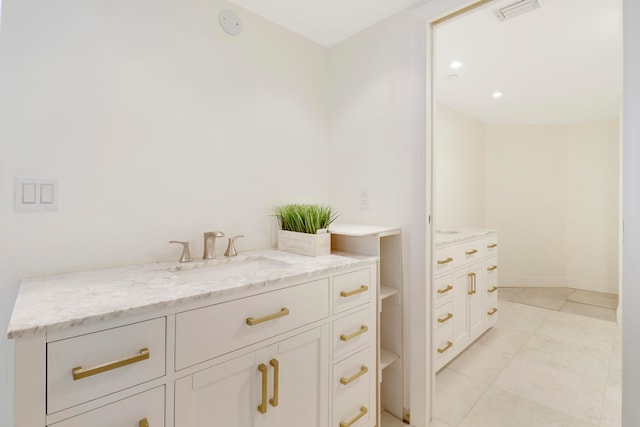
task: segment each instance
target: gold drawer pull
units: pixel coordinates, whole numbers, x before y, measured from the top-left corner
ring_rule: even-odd
[[[492,293],[496,291],[498,289],[497,286],[494,286],[486,291],[489,293]]]
[[[149,423],[147,419],[145,418],[139,421],[139,427],[149,427]]]
[[[494,307],[491,311],[487,312],[488,315],[491,316],[495,314],[498,310],[498,309]]]
[[[497,247],[497,243],[495,243],[487,245],[487,248],[491,249]]]
[[[275,313],[259,318],[248,317],[246,320],[246,323],[251,326],[259,324],[279,318],[286,316],[290,314],[289,308],[282,308],[279,312]]]
[[[474,249],[470,251],[466,251],[465,254],[468,255],[472,255],[477,253],[478,251],[475,249]]]
[[[274,368],[274,394],[272,399],[270,399],[270,402],[273,407],[277,407],[278,406],[279,394],[279,363],[277,359],[273,359],[270,361],[270,365]]]
[[[341,384],[346,385],[347,385],[368,372],[368,367],[364,365],[362,365],[360,371],[355,374],[349,378],[341,377],[340,382]]]
[[[268,382],[267,378],[268,374],[266,365],[262,363],[257,367],[262,376],[262,397],[261,404],[257,408],[261,414],[265,414],[267,411],[267,388]]]
[[[487,271],[493,271],[497,269],[497,266],[495,265],[492,266],[487,268]]]
[[[340,335],[340,340],[346,342],[368,331],[368,327],[365,325],[361,325],[361,328],[357,331],[347,335],[344,334]]]
[[[361,418],[369,412],[365,406],[361,406],[360,411],[360,413],[348,422],[341,421],[340,423],[340,427],[349,427],[355,423]]]
[[[451,285],[447,285],[446,288],[442,289],[438,289],[437,292],[439,294],[443,294],[453,289],[453,286]]]
[[[453,261],[453,258],[449,257],[443,260],[438,260],[437,263],[439,265],[443,265],[449,263]]]
[[[443,323],[447,321],[452,318],[453,318],[453,314],[452,313],[448,313],[445,317],[437,319],[438,323]]]
[[[80,366],[72,369],[73,380],[75,381],[81,379],[112,370],[139,362],[150,358],[150,353],[148,348],[141,348],[138,354],[111,362],[87,369],[84,369]]]
[[[360,293],[365,292],[369,289],[368,286],[364,285],[361,286],[361,287],[355,290],[349,291],[341,291],[340,294],[341,297],[349,297]]]
[[[439,348],[437,349],[438,353],[442,354],[443,353],[453,346],[453,343],[450,341],[448,341],[446,345],[442,348]]]

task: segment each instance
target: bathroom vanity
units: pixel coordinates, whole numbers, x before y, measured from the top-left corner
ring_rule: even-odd
[[[496,323],[498,314],[497,281],[497,271],[498,267],[497,254],[498,248],[497,231],[492,229],[457,229],[453,230],[437,230],[435,237],[435,252],[433,266],[435,280],[433,284],[434,316],[433,320],[434,352],[434,366],[436,373]]]
[[[332,254],[313,258],[268,249],[242,257],[187,263],[160,263],[25,279],[22,283],[8,331],[9,338],[15,339],[15,427],[137,426],[192,427],[207,425],[239,426],[372,427],[376,422],[376,309],[377,257]]]

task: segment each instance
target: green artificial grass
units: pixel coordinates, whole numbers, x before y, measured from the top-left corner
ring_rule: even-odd
[[[289,204],[280,206],[274,208],[274,213],[282,230],[305,233],[316,234],[318,230],[327,228],[338,216],[331,207],[314,204]]]

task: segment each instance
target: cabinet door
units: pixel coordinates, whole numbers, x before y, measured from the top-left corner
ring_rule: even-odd
[[[470,267],[469,272],[471,275],[468,279],[473,283],[470,283],[473,290],[472,294],[468,296],[469,329],[470,339],[472,340],[478,337],[485,329],[485,315],[483,311],[483,293],[485,293],[484,278],[484,263],[476,263]]]
[[[469,270],[465,268],[454,272],[453,277],[453,318],[451,319],[453,331],[453,347],[448,351],[449,355],[456,353],[468,343],[469,339],[468,302],[470,292],[472,292],[471,279],[469,275]]]
[[[195,427],[206,426],[243,427],[266,426],[266,415],[258,412],[257,407],[260,402],[261,375],[258,370],[255,358],[255,351],[245,355],[178,380],[175,383],[175,427]]]
[[[269,368],[270,386],[268,396],[268,422],[270,427],[298,426],[313,427],[324,427],[328,426],[329,407],[328,403],[329,391],[329,327],[326,325],[285,340],[275,345],[257,352],[257,360],[266,364]]]

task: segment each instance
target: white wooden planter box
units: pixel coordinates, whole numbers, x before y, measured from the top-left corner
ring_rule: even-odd
[[[278,249],[309,256],[316,256],[327,255],[331,253],[331,237],[330,233],[321,233],[317,234],[301,233],[282,230],[278,230]]]

